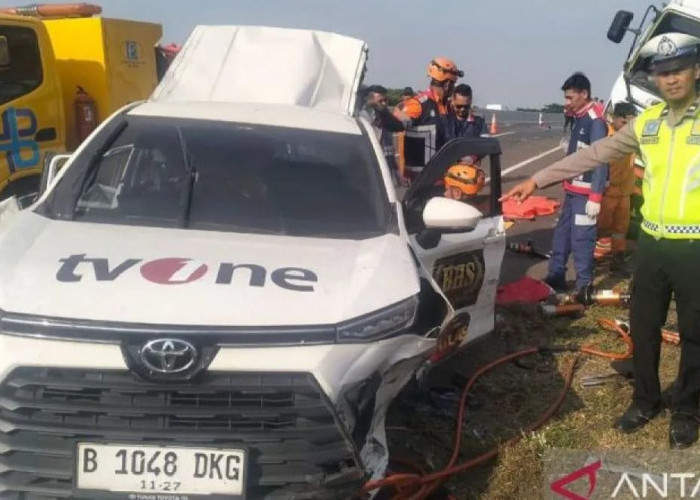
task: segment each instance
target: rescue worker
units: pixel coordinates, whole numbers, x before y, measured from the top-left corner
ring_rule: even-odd
[[[438,117],[447,113],[449,99],[452,94],[457,79],[464,76],[464,71],[460,71],[452,60],[443,57],[439,57],[432,60],[428,66],[427,75],[431,78],[429,90],[424,91],[402,103],[400,109],[411,118],[413,126],[434,125]]]
[[[406,174],[411,178],[419,174],[427,163],[438,150],[437,127],[438,118],[447,113],[449,100],[457,80],[465,74],[458,69],[454,62],[446,58],[440,57],[432,60],[428,66],[427,73],[430,78],[430,88],[399,104],[396,108],[402,111],[411,118],[411,125],[404,134],[404,161]]]
[[[625,266],[626,240],[630,222],[630,198],[633,192],[635,176],[634,171],[634,154],[629,154],[619,160],[611,161],[609,165],[609,185],[605,191],[601,207],[601,211],[598,221],[598,232],[600,236],[610,237],[612,257],[610,265],[610,272],[624,277],[628,275]],[[634,106],[626,102],[619,102],[614,106],[611,124],[612,132],[617,132],[625,125],[635,117],[636,113]]]
[[[475,196],[482,190],[485,183],[485,175],[482,169],[470,164],[460,162],[450,167],[444,177],[444,182],[445,190],[444,197],[454,199],[460,201],[466,201]]]
[[[564,183],[565,196],[560,215],[553,235],[552,250],[547,276],[545,282],[559,292],[564,292],[567,288],[565,275],[569,253],[573,254],[576,273],[576,292],[580,291],[592,283],[594,264],[594,253],[597,237],[596,224],[608,175],[608,164],[601,164],[593,171],[568,179]],[[591,85],[587,77],[581,73],[575,73],[563,83],[565,107],[573,112],[576,117],[566,153],[570,155],[607,136],[608,132],[607,124],[591,99]]]
[[[485,174],[483,170],[477,166],[469,163],[459,162],[449,168],[446,174],[443,178],[444,188],[444,197],[467,203],[476,208],[483,213],[488,213],[490,201],[490,196],[477,196],[482,190],[485,184]]]
[[[640,57],[650,59],[650,69],[657,87],[665,102],[647,108],[634,120],[612,136],[550,166],[512,189],[503,199],[524,200],[536,189],[596,167],[601,163],[620,159],[631,153],[641,154],[645,164],[643,216],[631,288],[630,320],[634,349],[634,391],[632,404],[616,422],[616,427],[623,432],[634,432],[661,413],[661,394],[658,374],[662,325],[666,320],[672,293],[675,297],[681,341],[681,353],[677,379],[673,389],[669,438],[671,449],[691,446],[698,438],[698,404],[700,397],[700,188],[700,167],[697,160],[700,150],[700,100],[697,88],[700,71],[698,60],[700,38],[680,33],[667,33],[652,38],[640,49]]]

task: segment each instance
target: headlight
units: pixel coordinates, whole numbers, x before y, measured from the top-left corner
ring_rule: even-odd
[[[418,299],[416,295],[408,299],[371,313],[340,324],[337,333],[339,342],[364,342],[376,340],[390,336],[400,331],[408,328],[414,323],[418,305]]]

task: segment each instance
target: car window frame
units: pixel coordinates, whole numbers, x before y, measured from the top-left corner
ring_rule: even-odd
[[[22,98],[30,94],[42,86],[45,80],[44,67],[44,62],[39,37],[36,31],[30,27],[10,24],[0,26],[0,36],[6,40],[7,52],[9,63],[0,67],[0,76],[5,68],[11,68],[13,59],[12,55],[11,40],[8,35],[12,30],[29,32],[32,36],[33,48],[37,60],[38,78],[31,88],[25,89],[15,95],[9,95],[6,97],[0,94],[0,106],[5,106],[12,102]]]
[[[74,220],[72,201],[64,194],[69,190],[74,193],[79,184],[85,181],[84,177],[100,160],[105,151],[109,150],[120,135],[123,127],[133,120],[140,122],[172,120],[173,118],[164,116],[150,116],[131,114],[133,107],[128,107],[117,114],[96,131],[94,136],[78,150],[63,176],[59,178],[49,194],[35,209],[36,213],[57,220]],[[368,182],[372,183],[378,191],[374,194],[377,204],[377,217],[381,216],[380,227],[381,234],[392,233],[399,234],[398,221],[395,205],[391,203],[381,172],[380,165],[370,139],[365,129],[359,125],[362,146],[365,150],[365,157],[372,163],[368,167]],[[240,126],[251,125],[244,122],[226,122],[214,120],[201,120],[193,118],[174,118],[185,123],[199,121],[217,123],[229,123]],[[135,225],[131,222],[115,221],[114,225]],[[255,124],[260,127],[283,128],[277,125]],[[166,224],[148,227],[171,227]],[[75,222],[91,222],[86,219]],[[141,103],[134,103],[135,108]],[[331,134],[335,132],[323,132]]]

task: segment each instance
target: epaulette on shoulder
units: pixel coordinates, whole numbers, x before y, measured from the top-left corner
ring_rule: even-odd
[[[660,110],[667,106],[665,102],[659,102],[648,107],[647,109],[650,110]]]

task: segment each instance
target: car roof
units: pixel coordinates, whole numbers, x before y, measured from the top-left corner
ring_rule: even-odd
[[[146,102],[135,107],[127,113],[131,116],[158,117],[203,120],[293,128],[306,130],[323,131],[347,134],[361,135],[362,131],[356,119],[347,115],[300,106],[275,104],[216,102],[179,102]]]
[[[349,115],[354,115],[356,96],[365,71],[368,47],[362,40],[334,33],[312,30],[257,26],[220,25],[216,26],[196,26],[149,99],[155,102],[179,101],[196,102],[251,102],[299,106]]]

